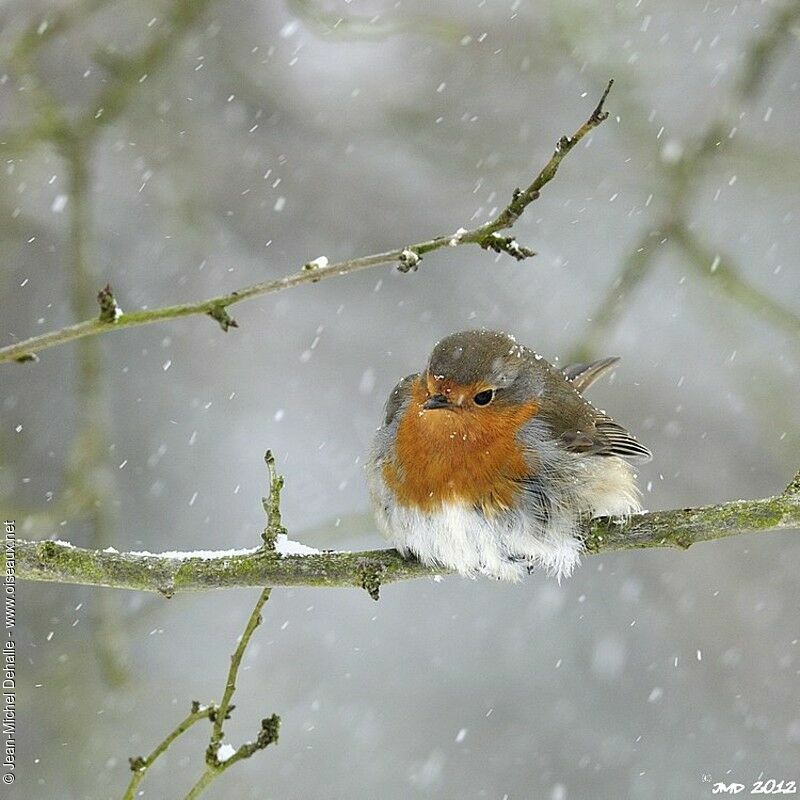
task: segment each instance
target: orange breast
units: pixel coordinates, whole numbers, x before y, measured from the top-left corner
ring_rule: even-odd
[[[396,459],[385,464],[383,468],[384,479],[397,496],[399,502],[427,511],[436,510],[446,503],[461,502],[482,507],[486,513],[494,513],[510,507],[520,490],[518,479],[530,474],[530,469],[516,439],[520,426],[533,417],[539,408],[535,402],[507,408],[498,403],[482,408],[469,406],[454,410],[422,409],[428,393],[418,379],[411,387],[412,400],[398,427],[396,445]]]

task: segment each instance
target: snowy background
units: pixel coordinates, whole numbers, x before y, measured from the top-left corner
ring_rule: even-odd
[[[231,308],[241,328],[226,334],[203,316],[102,336],[102,375],[111,426],[101,450],[112,466],[105,541],[121,550],[223,549],[255,545],[262,526],[263,450],[273,448],[286,479],[284,518],[292,537],[321,548],[359,549],[381,545],[368,511],[361,464],[395,379],[422,367],[433,342],[456,328],[502,327],[552,360],[582,348],[623,357],[620,369],[590,395],[655,451],[640,473],[649,509],[776,494],[799,468],[800,253],[800,52],[797,16],[751,96],[736,94],[748,42],[765,33],[777,2],[422,2],[211,2],[194,26],[175,35],[161,64],[133,87],[117,120],[99,131],[91,152],[91,289],[110,281],[123,310],[197,300],[290,272],[322,254],[335,261],[407,244],[483,220],[544,165],[556,140],[586,120],[608,78],[615,77],[609,120],[567,158],[558,176],[514,228],[539,257],[520,263],[467,246],[430,254],[413,275],[382,266]],[[700,545],[686,553],[645,551],[591,558],[561,587],[539,574],[516,586],[453,578],[385,587],[379,604],[357,590],[275,590],[247,655],[228,737],[241,742],[273,711],[283,716],[280,744],[231,769],[208,791],[209,798],[676,798],[710,797],[704,774],[720,780],[800,779],[798,537],[789,532]],[[231,652],[257,594],[241,590],[163,598],[66,586],[25,584],[19,590],[21,705],[16,798],[119,798],[128,778],[127,757],[149,751],[196,700],[218,700]],[[79,513],[25,519],[25,510],[48,511],[63,494],[82,403],[75,344],[42,353],[40,364],[0,367],[0,502],[30,536],[54,535],[87,546],[99,536]],[[64,159],[46,141],[4,153],[0,198],[0,345],[70,323],[69,196]],[[34,52],[32,65],[69,118],[84,114],[115,78],[92,54],[136,55],[168,24],[169,3],[105,3]],[[207,732],[201,725],[157,764],[142,787],[146,798],[181,798],[200,773]],[[650,233],[658,252],[610,326],[589,327],[631,253]],[[11,131],[31,121],[31,78],[0,64],[0,131]],[[0,54],[53,13],[56,4],[19,1],[0,8]],[[715,118],[725,119],[724,143],[676,195],[675,166]],[[713,257],[695,263],[661,231],[675,208]],[[751,286],[737,301],[710,269],[724,255]],[[115,686],[109,659],[124,663],[125,682]],[[783,324],[764,296],[789,310]]]

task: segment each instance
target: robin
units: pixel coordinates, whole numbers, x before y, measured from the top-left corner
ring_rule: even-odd
[[[514,581],[538,566],[559,578],[570,575],[580,558],[583,542],[578,528],[581,518],[610,515],[628,515],[642,509],[631,460],[650,460],[652,454],[624,428],[583,398],[582,393],[619,361],[614,357],[558,369],[506,333],[480,330],[451,334],[436,345],[423,372],[402,378],[388,398],[383,425],[375,434],[366,476],[381,531],[400,552],[471,577],[479,574]]]

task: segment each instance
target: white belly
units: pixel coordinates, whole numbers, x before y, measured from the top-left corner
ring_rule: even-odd
[[[581,517],[630,514],[640,510],[632,467],[619,459],[578,459],[571,457],[561,465],[560,495],[553,493],[554,501],[544,522],[531,513],[505,512],[488,518],[468,504],[450,504],[433,511],[423,511],[418,508],[398,505],[393,493],[383,480],[379,466],[373,463],[367,472],[377,520],[386,538],[403,554],[412,554],[425,563],[434,566],[439,565],[469,576],[483,574],[500,579],[518,581],[531,567],[540,567],[559,579],[569,576],[580,561],[582,542],[578,529]]]
[[[579,562],[581,548],[580,541],[574,534],[574,521],[563,518],[552,519],[545,531],[538,526],[534,531],[520,515],[507,514],[488,519],[469,505],[450,504],[435,512],[424,512],[395,505],[383,522],[384,532],[397,549],[404,553],[410,552],[426,564],[443,566],[469,576],[481,574],[499,579],[517,581],[531,568],[538,565],[557,577],[568,576]]]

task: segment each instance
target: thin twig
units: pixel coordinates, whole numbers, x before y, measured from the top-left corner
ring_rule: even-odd
[[[211,721],[211,732],[205,754],[206,768],[186,796],[186,800],[195,800],[215,778],[240,761],[278,741],[280,718],[274,714],[262,720],[256,739],[240,745],[231,752],[221,753],[224,736],[224,725],[234,708],[232,701],[237,688],[237,679],[243,658],[253,634],[262,621],[261,611],[271,595],[271,588],[263,588],[249,617],[244,630],[231,657],[225,685],[220,703],[203,706],[194,701],[189,715],[159,743],[147,758],[137,757],[129,760],[133,774],[122,800],[133,800],[136,790],[155,760],[169,748],[172,743],[201,719],[206,718]],[[274,536],[283,531],[280,515],[280,493],[283,486],[283,479],[277,472],[272,454],[268,451],[265,457],[268,470],[270,493],[262,502],[267,518],[267,531],[274,531]],[[274,545],[274,539],[266,539],[262,551],[269,552],[270,541]]]
[[[246,742],[238,746],[233,753],[222,759],[220,753],[224,735],[223,726],[233,708],[231,701],[236,689],[236,680],[243,656],[254,631],[262,623],[261,610],[270,597],[271,589],[267,588],[262,590],[250,616],[244,631],[232,656],[222,700],[211,716],[212,728],[209,744],[206,750],[206,768],[198,780],[186,795],[186,800],[193,800],[201,794],[211,781],[239,761],[248,758],[256,752],[277,741],[280,722],[280,718],[276,715],[263,719],[257,738],[251,742]]]
[[[606,88],[599,103],[587,121],[571,136],[565,136],[560,139],[552,156],[526,190],[515,190],[509,203],[495,218],[472,230],[461,229],[448,236],[441,236],[384,252],[299,271],[280,279],[262,282],[199,302],[125,313],[112,324],[93,318],[1,348],[0,362],[30,360],[31,355],[67,342],[116,330],[201,314],[212,316],[226,329],[233,326],[226,309],[235,304],[251,298],[268,295],[307,283],[315,283],[330,277],[344,275],[381,264],[401,262],[408,250],[420,258],[426,254],[445,247],[475,244],[488,249],[494,243],[493,234],[512,227],[527,206],[538,198],[543,187],[553,179],[562,161],[587,134],[608,118],[603,106],[612,85],[612,80]]]
[[[217,764],[219,763],[217,756],[219,748],[222,742],[224,721],[229,718],[232,697],[236,690],[236,680],[244,653],[255,630],[262,623],[261,610],[270,597],[271,589],[267,588],[262,591],[247,622],[245,629],[231,658],[231,662],[222,699],[217,710],[213,716],[212,731],[207,759]]]
[[[215,709],[214,705],[202,706],[194,701],[191,711],[153,750],[147,757],[136,757],[129,759],[132,775],[126,790],[123,796],[123,800],[134,800],[138,787],[146,776],[148,771],[153,764],[169,747],[173,742],[187,731],[200,720],[209,718],[209,716]]]
[[[224,724],[233,709],[232,699],[237,687],[236,682],[242,659],[254,632],[262,621],[261,611],[271,595],[271,588],[263,588],[249,617],[243,633],[232,656],[222,699],[219,705],[211,715],[212,729],[205,757],[206,767],[204,771],[186,796],[186,800],[195,800],[216,777],[238,762],[278,741],[280,718],[274,714],[262,720],[256,740],[243,743],[222,758],[220,752],[224,736]],[[277,472],[273,454],[267,450],[265,457],[269,482],[269,495],[261,500],[267,519],[267,525],[262,536],[265,552],[269,552],[274,546],[278,535],[284,532],[281,521],[280,498],[284,483],[283,478]]]
[[[262,534],[262,539],[266,549],[273,550],[278,536],[287,532],[283,526],[280,505],[281,492],[284,486],[284,478],[277,473],[274,456],[271,450],[266,450],[265,461],[268,470],[269,488],[269,495],[262,498],[262,504],[267,520],[267,524]]]

